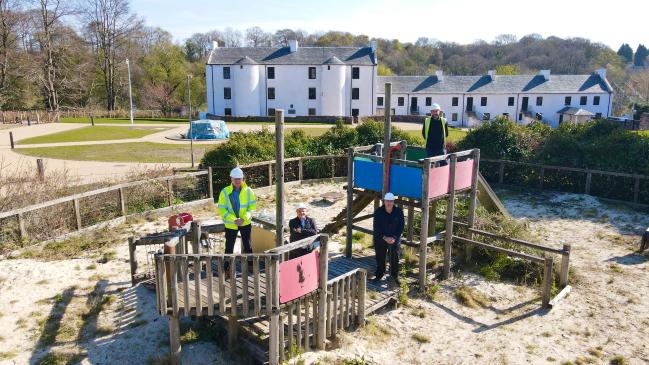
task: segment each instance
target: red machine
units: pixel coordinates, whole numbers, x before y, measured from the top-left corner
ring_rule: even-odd
[[[168,219],[168,223],[169,231],[174,231],[178,229],[182,228],[187,224],[193,221],[193,217],[191,214],[187,213],[181,213],[172,216]]]

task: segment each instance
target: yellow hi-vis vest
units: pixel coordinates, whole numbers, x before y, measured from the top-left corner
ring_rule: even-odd
[[[425,142],[424,146],[428,146],[427,145],[429,134],[429,130],[431,119],[431,117],[427,117],[424,122],[425,128],[425,134],[424,136]],[[443,117],[440,116],[439,120],[442,125],[442,139],[444,146],[446,143],[446,135],[445,131],[447,123],[447,119]]]
[[[242,227],[243,226],[251,224],[252,212],[256,210],[257,201],[254,192],[244,183],[242,183],[239,195],[239,201],[240,205],[238,214],[234,210],[231,203],[230,196],[234,190],[234,188],[232,184],[222,189],[219,195],[218,203],[217,204],[219,213],[223,220],[226,228],[231,229],[237,229],[238,227],[234,222],[239,218],[243,219]]]

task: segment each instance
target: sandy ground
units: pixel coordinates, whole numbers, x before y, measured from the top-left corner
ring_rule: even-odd
[[[567,194],[525,194],[501,189],[505,205],[516,218],[529,220],[531,226],[544,243],[557,246],[566,241],[573,245],[572,264],[576,273],[571,278],[573,292],[552,311],[540,310],[538,290],[506,283],[488,282],[476,275],[456,272],[451,280],[442,282],[434,300],[410,298],[408,305],[370,316],[368,326],[357,332],[342,333],[331,351],[302,354],[299,358],[307,363],[341,363],[345,360],[362,359],[377,364],[558,364],[566,361],[607,364],[614,356],[622,356],[632,364],[649,363],[649,300],[648,257],[635,254],[641,233],[649,224],[649,217],[646,213],[600,202],[590,196]],[[98,263],[101,252],[63,261],[46,262],[28,259],[0,260],[0,352],[11,353],[0,359],[0,364],[35,364],[48,353],[83,353],[83,364],[141,364],[164,356],[168,348],[166,319],[155,314],[155,293],[140,286],[130,289],[128,257],[126,239],[128,235],[165,230],[165,217],[140,221],[120,229],[119,243],[109,249],[115,252],[115,258],[105,263]],[[342,192],[342,184],[319,184],[291,187],[286,216],[292,217],[292,205],[305,200],[310,206],[310,212],[322,226],[343,208],[344,199],[331,203],[320,200],[323,193]],[[200,341],[183,345],[182,354],[186,364],[226,364],[235,362],[228,353],[212,343]],[[489,298],[489,306],[472,309],[457,302],[453,292],[459,285],[468,285]],[[50,345],[40,330],[42,323],[61,323],[54,345]],[[258,190],[261,211],[271,215],[274,210],[271,191]],[[83,316],[97,299],[116,296],[97,316]],[[215,218],[212,212],[194,211],[198,218],[204,219]],[[144,253],[139,251],[139,262],[146,262]],[[97,334],[96,328],[108,331]]]

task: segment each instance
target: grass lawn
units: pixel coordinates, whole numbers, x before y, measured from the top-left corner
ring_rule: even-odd
[[[188,123],[188,119],[178,118],[134,118],[134,124],[184,124]],[[95,124],[130,124],[130,118],[95,118]],[[90,118],[69,118],[63,117],[59,119],[61,123],[77,123],[90,124]],[[332,126],[335,124],[329,123],[291,122],[285,122],[285,124],[296,125],[307,125],[328,126]],[[260,121],[258,122],[227,122],[227,124],[256,125],[274,125],[274,122],[264,122]]]
[[[13,151],[30,156],[70,160],[120,162],[166,163],[185,162],[191,161],[189,144],[168,144],[148,142],[137,142],[135,143],[123,143],[92,145],[52,147],[18,148]],[[194,144],[194,150],[195,160],[199,161],[205,152],[213,149],[216,145]]]
[[[108,126],[90,126],[56,133],[24,139],[17,142],[17,144],[32,144],[53,143],[68,142],[91,141],[112,140],[136,138],[140,138],[150,134],[161,132],[168,129],[161,127],[162,128],[143,127],[139,126],[132,129],[128,127]]]

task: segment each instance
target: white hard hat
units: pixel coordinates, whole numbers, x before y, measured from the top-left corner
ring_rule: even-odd
[[[302,203],[299,203],[296,208],[296,210],[299,209],[305,209],[307,208],[306,204]]]
[[[238,167],[235,167],[235,168],[231,170],[230,175],[231,178],[244,178],[244,174],[242,169]]]
[[[384,199],[385,200],[389,201],[393,201],[395,200],[395,196],[391,193],[389,192],[385,194]]]
[[[431,110],[441,110],[441,108],[439,104],[435,103],[434,102],[431,106]]]

